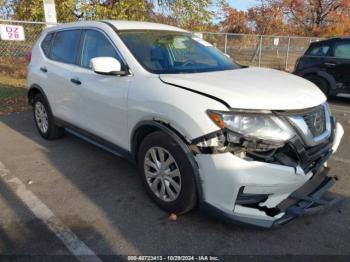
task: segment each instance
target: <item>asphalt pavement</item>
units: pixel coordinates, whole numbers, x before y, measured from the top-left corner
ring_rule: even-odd
[[[345,134],[339,150],[329,163],[332,174],[340,179],[332,189],[332,193],[343,198],[342,203],[322,214],[299,218],[277,229],[265,230],[245,227],[226,222],[197,211],[178,217],[176,221],[169,220],[168,215],[151,202],[142,186],[136,167],[124,159],[117,157],[71,135],[67,135],[62,139],[54,141],[46,141],[41,138],[35,128],[31,112],[14,113],[0,118],[0,255],[74,255],[92,252],[97,262],[104,255],[136,255],[140,254],[157,255],[293,255],[350,255],[350,100],[331,101],[332,112],[342,124],[345,130]]]

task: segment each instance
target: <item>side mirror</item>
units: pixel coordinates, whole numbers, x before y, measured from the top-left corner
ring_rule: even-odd
[[[112,57],[96,57],[90,60],[90,65],[92,69],[95,73],[107,75],[125,75],[129,72],[121,70],[121,63],[116,59]]]

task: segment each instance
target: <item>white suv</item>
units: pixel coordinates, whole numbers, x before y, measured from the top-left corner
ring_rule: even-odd
[[[164,210],[180,214],[187,212],[197,206],[215,212],[233,220],[263,227],[270,227],[284,223],[299,215],[312,212],[333,203],[320,198],[336,180],[327,176],[326,162],[337,149],[344,131],[331,114],[324,95],[314,84],[294,75],[270,69],[249,68],[238,65],[207,42],[196,36],[179,28],[160,24],[122,21],[86,21],[57,26],[47,29],[34,46],[28,70],[28,99],[34,110],[34,118],[39,132],[45,139],[54,139],[62,136],[65,130],[116,154],[124,156],[137,163],[145,187],[151,198]]]

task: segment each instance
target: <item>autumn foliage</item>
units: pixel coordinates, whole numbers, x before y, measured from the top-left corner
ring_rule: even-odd
[[[226,32],[241,33],[251,33],[277,35],[293,35],[316,36],[350,35],[350,0],[261,0],[258,4],[250,9],[246,12],[238,11],[230,7],[225,7],[224,12],[225,18],[221,24]]]

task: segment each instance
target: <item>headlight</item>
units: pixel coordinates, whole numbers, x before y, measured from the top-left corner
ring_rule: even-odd
[[[251,138],[265,140],[275,142],[283,142],[288,140],[292,138],[295,134],[291,127],[281,119],[273,115],[269,114],[256,113],[244,112],[224,112],[220,111],[208,110],[208,114],[212,121],[221,128],[225,128],[241,135],[246,138]]]

